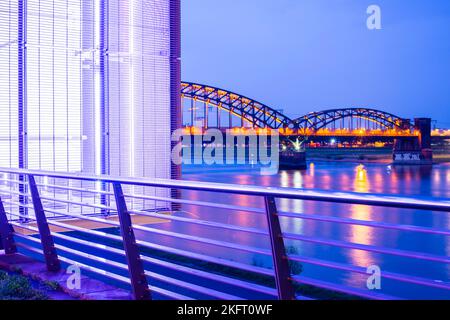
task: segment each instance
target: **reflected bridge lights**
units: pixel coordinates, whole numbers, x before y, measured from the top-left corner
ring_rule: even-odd
[[[368,181],[367,180],[367,171],[364,165],[361,164],[356,167],[356,177],[357,181],[362,182]]]

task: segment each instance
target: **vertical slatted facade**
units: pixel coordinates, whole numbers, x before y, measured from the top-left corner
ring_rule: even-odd
[[[83,60],[81,54],[82,23],[80,17],[81,4],[76,1],[50,1],[26,0],[26,50],[27,58],[25,66],[26,71],[27,123],[28,167],[32,169],[39,169],[55,171],[82,171],[81,148],[83,142],[81,121],[83,114],[81,73]]]
[[[19,154],[18,149],[18,137],[19,133],[18,126],[18,48],[18,0],[12,0],[10,1],[0,1],[0,8],[0,43],[0,137],[0,165],[8,167],[18,167]]]
[[[179,0],[5,0],[0,2],[0,129],[0,166],[18,167],[22,159],[25,168],[129,176],[166,178],[175,177],[180,173],[176,167],[171,167],[170,154],[170,134],[179,124],[180,48],[179,25]],[[155,195],[167,196],[166,191],[145,190]],[[19,125],[23,127],[22,146]]]

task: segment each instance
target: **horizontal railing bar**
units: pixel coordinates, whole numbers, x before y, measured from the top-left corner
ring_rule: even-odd
[[[1,194],[0,195],[1,196],[10,194],[15,195],[17,195],[29,198],[32,196],[30,194],[24,193],[18,191],[10,190],[1,190],[0,188],[0,193],[3,193]]]
[[[64,223],[59,222],[52,219],[47,219],[47,223],[51,225],[57,226],[62,228],[75,231],[79,231],[88,234],[98,236],[103,238],[107,238],[113,240],[122,241],[122,238],[119,236],[117,236],[103,232],[98,231],[90,229],[79,227],[72,225]],[[15,216],[20,218],[24,217],[17,214],[11,213],[7,213],[10,215]],[[27,219],[35,221],[37,220],[31,216],[27,216]],[[21,223],[17,225],[19,226],[17,227],[23,227],[27,224]],[[72,221],[77,219],[66,218]]]
[[[76,256],[88,259],[105,264],[109,266],[118,268],[122,270],[128,271],[128,266],[125,264],[99,257],[89,254],[57,244],[55,244],[55,248],[64,252],[76,255]],[[99,270],[99,274],[103,275],[116,280],[121,280],[116,277],[121,277],[124,283],[130,284],[128,278],[121,276],[111,272],[105,271],[89,265],[67,258],[58,255],[59,259],[64,262],[64,259],[69,260],[78,265],[88,267],[90,271],[96,272],[93,269]],[[180,285],[182,281],[167,282],[171,280],[171,279],[163,276],[163,280],[158,277],[161,276],[155,273],[151,273],[151,276],[163,282],[171,284]],[[33,242],[40,243],[40,240],[35,238],[16,233],[14,234]],[[188,286],[186,283],[184,286],[186,289]],[[26,246],[28,247],[28,249],[33,247]],[[196,289],[200,288],[198,285]],[[40,253],[39,251],[36,252]],[[210,291],[207,292],[211,293]]]
[[[306,277],[302,276],[291,276],[292,280],[300,284],[305,284],[310,285],[321,288],[339,292],[351,295],[357,296],[368,299],[381,300],[400,300],[400,298],[378,293],[371,291],[372,292],[367,292],[363,290],[358,289],[344,286]]]
[[[195,269],[153,258],[151,258],[141,254],[141,260],[170,269],[177,271],[182,272],[193,275],[203,278],[220,282],[248,289],[248,285],[253,285],[251,290],[270,295],[276,296],[276,290],[266,287],[250,284],[250,283],[231,278],[229,278],[215,274]],[[123,250],[117,249],[110,247],[106,247],[103,245],[93,244],[96,248],[118,254],[123,255],[125,254]],[[69,236],[63,236],[66,240],[72,241],[73,238],[77,243],[82,244],[87,246],[91,246],[91,242],[74,238]],[[117,236],[114,236],[115,240],[121,241],[121,238]],[[60,237],[60,235],[55,233],[55,237]],[[79,230],[84,228],[75,228]],[[57,223],[60,225],[66,225],[64,224]]]
[[[8,182],[16,184],[22,184],[27,185],[28,183],[27,181],[23,181],[12,179],[1,179],[0,177],[0,182]]]
[[[103,177],[75,175],[69,174],[62,177],[52,177],[59,178],[90,181],[102,181],[108,183],[119,182],[125,185],[132,185],[163,188],[175,188],[189,190],[246,195],[251,196],[270,196],[281,198],[332,202],[336,203],[355,204],[450,212],[450,201],[446,199],[418,198],[411,198],[352,193],[338,193],[325,191],[284,188],[268,188],[252,186],[243,186],[187,181],[183,181],[184,185],[178,185],[180,181],[157,179],[150,180],[130,178]],[[282,236],[288,239],[309,242],[318,244],[385,254],[437,262],[450,263],[450,258],[427,253],[403,250],[349,242],[339,240],[311,237],[285,232]],[[441,229],[410,225],[398,225],[382,222],[323,216],[280,212],[279,216],[309,220],[396,230],[450,236],[450,231]],[[270,250],[212,239],[149,227],[136,225],[134,229],[159,235],[232,249],[271,256]],[[267,235],[263,230],[245,227],[242,228],[217,222],[147,212],[130,210],[131,213],[175,221],[190,223],[223,229]],[[157,201],[172,202],[176,201],[190,205],[209,206],[224,209],[254,212],[264,214],[262,209],[216,204],[199,201],[136,195],[127,195],[131,198]],[[450,285],[444,282],[390,272],[386,272],[383,277],[390,279],[430,287],[449,290]],[[361,267],[348,265],[312,258],[306,258],[295,256],[290,256],[291,260],[307,263],[363,274],[366,270]],[[352,294],[358,295],[365,294],[367,298],[374,298],[373,293],[364,293],[359,290],[314,279],[297,277],[301,283],[309,284],[316,283],[330,287],[357,292]],[[116,211],[112,207],[41,196],[45,200],[67,203],[74,205]],[[45,211],[68,217],[89,220],[95,219],[100,223],[117,227],[120,225],[104,219],[88,218],[78,214],[71,214],[54,210],[45,209]],[[136,241],[140,245],[159,250],[163,247],[165,252],[182,252],[184,256],[194,258],[191,252],[176,249],[149,243],[144,241]],[[2,194],[16,194],[26,197],[30,195],[10,190],[0,190]],[[97,256],[79,252],[83,257],[97,261]],[[87,245],[88,241],[74,238],[76,243]],[[53,176],[41,172],[35,176]],[[62,235],[60,238],[71,241],[69,236]],[[62,246],[72,253],[79,251]],[[37,238],[29,237],[33,242],[40,243]],[[100,245],[94,244],[90,247],[102,249]],[[29,172],[11,173],[27,175]],[[215,261],[222,261],[213,257],[208,257]],[[55,222],[62,228],[64,223]],[[273,270],[267,269],[269,273],[273,276]],[[248,289],[248,285],[243,282],[244,288]],[[66,186],[58,189],[69,190]],[[90,192],[83,190],[71,190],[82,192]],[[24,204],[12,204],[24,207]],[[24,216],[13,215],[24,219]],[[39,185],[46,187],[50,185]],[[172,267],[178,266],[174,263]]]
[[[409,225],[397,225],[379,222],[342,218],[315,215],[311,215],[299,213],[279,212],[279,216],[293,218],[326,222],[344,224],[365,226],[370,227],[396,230],[403,231],[417,232],[431,234],[450,236],[450,230],[447,230]],[[144,211],[137,211],[129,210],[136,214],[159,217],[170,220],[174,220],[208,226],[252,233],[267,235],[267,233],[262,230],[251,228],[240,228],[229,225],[200,220],[196,221],[196,220],[187,218],[164,215],[157,213],[148,213]],[[4,203],[14,205],[23,206],[22,204],[6,201],[8,200],[3,200]],[[28,208],[33,209],[33,207],[29,207]],[[256,210],[251,212],[257,212]],[[141,199],[141,197],[136,197]],[[212,225],[216,224],[216,226]]]
[[[110,272],[91,266],[87,265],[60,255],[57,256],[59,260],[70,264],[74,264],[89,271],[99,274],[108,278],[122,282],[127,284],[131,284],[128,278],[123,276],[118,275],[114,273]],[[24,244],[19,242],[17,245],[25,249],[42,255],[42,251],[33,247]],[[22,235],[16,233],[16,235],[27,240],[35,241],[35,238]]]
[[[133,178],[124,178],[100,175],[98,176],[69,173],[62,173],[47,171],[18,169],[4,168],[0,168],[0,172],[29,175],[90,181],[117,182],[124,184],[155,187],[184,189],[216,192],[255,196],[270,196],[278,198],[283,198],[309,200],[351,204],[357,204],[387,207],[398,207],[406,209],[415,209],[450,212],[450,201],[447,199],[423,199],[391,196],[381,196],[374,194],[367,194],[347,192],[335,192],[329,191],[285,188],[265,187],[246,185],[236,185],[217,183],[180,180]]]
[[[230,243],[230,242],[219,241],[206,238],[188,235],[174,232],[136,225],[132,228],[154,234],[158,234],[163,235],[170,237],[196,242],[203,243],[215,246],[224,247],[230,249],[234,249],[238,250],[266,255],[271,255],[270,251],[268,250]],[[120,227],[120,224],[118,222],[92,217],[88,217],[84,215],[74,214],[73,213],[69,214],[65,212],[62,212],[55,210],[44,209],[45,211],[58,214],[64,215],[70,217],[78,218],[97,222],[112,225],[116,227]]]
[[[148,200],[167,202],[183,204],[205,207],[223,209],[237,211],[242,211],[255,213],[262,214],[266,214],[264,209],[248,207],[232,205],[226,204],[214,203],[203,201],[190,200],[182,199],[177,199],[165,197],[148,196],[140,195],[135,195],[125,194],[126,197]]]
[[[224,293],[213,289],[207,288],[183,281],[165,276],[149,271],[144,271],[145,275],[151,278],[183,288],[199,293],[209,296],[217,298],[223,300],[243,300],[243,298],[237,296]]]
[[[138,244],[150,249],[154,249],[167,252],[185,257],[190,258],[201,260],[208,262],[226,266],[247,271],[270,276],[273,276],[273,270],[269,269],[252,266],[236,262],[213,257],[205,255],[169,247],[152,243],[146,242],[148,241],[137,240]],[[45,211],[70,217],[82,219],[111,225],[115,227],[120,226],[118,222],[107,220],[97,218],[83,215],[71,214],[60,212],[56,210],[45,209]],[[55,221],[49,219],[48,222],[54,225]],[[89,230],[91,233],[98,232],[98,231]],[[114,240],[122,241],[120,237]],[[112,236],[107,236],[112,238]]]
[[[248,290],[266,294],[268,295],[277,296],[277,293],[275,289],[240,280],[223,276],[218,274],[206,272],[204,271],[187,267],[162,260],[160,260],[141,255],[142,260],[146,262],[154,264],[170,269],[181,272],[200,277],[206,279],[223,283],[234,286],[240,287]]]
[[[104,210],[108,210],[113,211],[118,210],[115,208],[106,206],[98,204],[92,204],[74,201],[62,199],[48,197],[44,196],[40,196],[41,199],[46,200],[57,202],[60,202],[70,204],[77,206],[81,206],[95,208]]]
[[[141,255],[143,261],[171,269],[200,277],[239,287],[266,294],[276,296],[277,294],[275,289],[270,288],[239,280],[218,275],[172,263]],[[124,255],[124,251],[119,249],[98,244],[57,233],[51,233],[56,237],[91,247],[95,247],[99,249],[122,255]],[[55,225],[64,228],[87,233],[97,236],[104,237],[121,242],[122,242],[122,237],[111,235],[106,233],[78,227],[53,221],[48,221],[49,224]],[[14,223],[12,224],[22,228],[23,225],[19,223]],[[249,285],[252,285],[251,289],[249,289]]]
[[[336,240],[328,240],[315,237],[311,237],[295,234],[287,233],[283,233],[283,237],[289,239],[302,241],[319,244],[327,245],[342,248],[353,249],[372,252],[391,255],[425,260],[430,261],[446,263],[450,263],[450,257],[440,256],[418,252],[401,250],[388,248],[382,248],[374,246],[362,244],[352,243]]]
[[[76,250],[59,244],[55,244],[55,248],[59,250],[63,251],[67,253],[73,254],[80,257],[88,259],[105,264],[112,267],[116,267],[124,270],[128,270],[128,266],[124,264],[119,263],[115,261],[109,260],[106,259],[101,257]],[[40,244],[40,239],[35,238],[33,237],[25,236],[24,238],[33,242]],[[36,231],[39,229],[30,227],[25,227],[30,230]],[[17,233],[15,233],[15,235],[20,235]],[[55,234],[51,235],[55,236]],[[23,237],[23,235],[19,236]]]
[[[48,224],[49,224],[60,227],[65,229],[82,232],[90,235],[99,236],[99,237],[117,241],[122,242],[122,238],[119,236],[117,236],[103,232],[95,230],[83,228],[68,224],[59,222],[49,219],[48,220]]]
[[[350,244],[342,242],[347,245],[344,246],[351,249],[356,249],[381,253],[384,253],[397,255],[416,258],[423,258],[424,254],[418,253],[421,256],[417,257],[417,253],[404,252],[399,250],[378,248],[365,245],[354,244]],[[286,238],[293,238],[296,240],[307,241],[332,245],[337,245],[333,241],[325,240],[320,240],[313,238],[309,238],[304,236],[296,235],[291,235]],[[96,218],[89,218],[85,220],[94,220],[98,222],[110,224],[117,226],[118,223]],[[443,260],[438,257],[431,256],[427,256],[426,259],[430,260],[435,261],[447,262],[448,259]],[[69,215],[70,216],[74,216],[73,214]],[[76,218],[79,215],[75,215]],[[339,247],[343,247],[340,244]],[[61,214],[63,213],[57,212]],[[84,218],[84,216],[81,217]]]
[[[44,211],[51,213],[56,214],[62,215],[67,217],[76,218],[84,220],[96,222],[109,225],[116,227],[120,227],[120,226],[119,222],[111,220],[104,219],[102,218],[98,218],[81,214],[62,212],[57,210],[49,209],[44,207]]]
[[[147,200],[156,201],[176,203],[192,205],[206,207],[223,209],[235,211],[242,211],[256,213],[261,214],[265,214],[264,209],[248,207],[232,205],[224,204],[210,203],[212,202],[197,201],[181,199],[176,199],[165,197],[148,196],[140,195],[135,195],[125,194],[126,197],[130,198]],[[56,187],[63,190],[69,190],[81,192],[88,192],[109,195],[113,196],[114,194],[111,192],[96,191],[87,189],[67,187],[55,186]],[[46,198],[46,200],[57,201],[58,199],[54,198],[48,199],[48,197],[42,196],[42,198]],[[51,185],[36,184],[38,186],[54,187]],[[3,192],[9,192],[8,190]]]
[[[142,260],[154,264],[168,268],[177,271],[182,272],[211,280],[214,280],[219,282],[237,286],[254,291],[276,296],[275,290],[234,279],[182,266],[156,259],[147,257],[141,255]],[[90,247],[96,248],[105,251],[120,255],[121,256],[125,256],[124,250],[122,250],[104,245],[99,244],[65,235],[58,233],[51,233],[54,237]],[[216,295],[203,291],[203,292],[197,291],[200,293],[207,294],[218,298],[231,300],[242,299],[238,297],[230,295],[226,296],[225,295],[219,296],[217,291]],[[24,226],[18,223],[12,222],[13,225],[24,228],[29,230],[38,232],[38,229],[30,226]],[[192,284],[183,285],[184,288],[192,289],[197,286]],[[39,243],[41,241],[37,240],[33,242]],[[116,240],[122,240],[118,236]],[[126,270],[127,266],[122,265]],[[253,288],[248,288],[250,284]],[[76,254],[73,251],[69,253]],[[157,274],[149,276],[153,277]],[[82,229],[81,227],[76,229]],[[66,250],[59,248],[60,249],[66,251]],[[163,281],[165,280],[159,279]]]
[[[103,191],[99,190],[95,190],[83,188],[70,187],[54,185],[52,184],[37,184],[37,186],[42,187],[46,187],[54,189],[58,189],[72,191],[91,193],[107,195],[109,195],[113,196],[115,194],[112,192]]]
[[[54,221],[54,219],[63,219],[74,220],[72,216],[66,213],[64,213],[50,209],[44,206],[44,211],[54,214],[56,216],[50,216],[46,218],[48,218],[48,222],[50,225],[50,221]],[[21,204],[17,202],[13,202],[2,200],[2,202],[10,205],[25,208],[32,210],[35,208],[31,205],[27,205]],[[31,215],[23,216],[19,216],[19,215],[9,212],[6,214],[16,216],[22,218],[26,218],[31,220],[35,220]],[[82,214],[82,217],[94,217],[100,215],[98,214]],[[82,218],[78,216],[75,218],[81,219],[83,219]]]
[[[222,282],[235,285],[239,285],[240,284],[236,282],[231,283],[227,280],[230,278],[221,277],[222,279],[216,275],[193,269],[158,260],[144,256],[142,256],[142,260],[175,270]],[[366,269],[361,267],[346,265],[339,263],[326,261],[313,258],[301,257],[293,255],[289,255],[289,259],[300,262],[341,270],[362,274],[366,274]],[[382,277],[415,284],[442,289],[450,290],[450,284],[443,283],[417,277],[403,275],[384,271]],[[56,233],[52,233],[54,237],[70,241],[90,247],[94,247],[106,251],[124,256],[125,252],[122,250],[95,243]],[[38,232],[39,229],[13,222],[12,224],[19,227]],[[272,294],[276,295],[275,290],[270,290],[268,287],[269,291],[266,290],[262,293]],[[243,288],[248,288],[249,283],[242,282],[240,285]],[[34,241],[38,243],[40,241]]]
[[[154,292],[166,297],[168,297],[177,300],[195,300],[191,297],[187,297],[189,296],[179,294],[168,290],[153,286],[149,286],[152,292]]]
[[[357,266],[347,265],[340,263],[322,260],[313,258],[296,256],[297,255],[290,255],[287,257],[291,260],[299,262],[306,263],[318,266],[326,267],[337,270],[349,271],[350,272],[362,274],[367,274],[367,269],[362,267]],[[400,274],[391,272],[383,271],[381,277],[399,281],[404,282],[420,285],[428,287],[432,287],[441,289],[450,290],[450,283],[441,282],[437,282],[432,280],[413,276],[405,275]]]
[[[450,230],[446,230],[433,228],[409,225],[397,225],[386,223],[381,222],[360,220],[344,218],[332,217],[318,215],[297,213],[279,212],[278,215],[282,217],[296,218],[300,219],[334,223],[354,225],[358,225],[377,228],[390,229],[402,231],[407,231],[424,233],[431,234],[450,236]]]
[[[136,225],[133,226],[134,229],[156,234],[158,234],[181,239],[186,240],[217,246],[249,252],[262,254],[267,255],[272,254],[267,250],[261,249],[240,245],[235,244],[227,242],[214,240],[206,238],[188,235],[174,232]],[[88,220],[104,223],[116,226],[117,227],[121,225],[118,222],[101,219],[74,214],[60,213],[68,216],[75,217],[83,219]],[[50,210],[44,210],[50,212]]]
[[[375,247],[375,252],[383,253],[396,254],[398,255],[398,250],[394,250],[397,252],[394,252],[394,253],[390,251],[388,253],[387,251],[383,249],[376,248]],[[401,252],[401,256],[414,257],[417,257],[414,255],[415,256],[411,256],[411,253],[407,252]],[[296,235],[292,235],[298,240],[305,240],[305,237],[300,236]],[[437,261],[435,257],[431,257],[432,262],[433,261]],[[355,248],[353,244],[350,248],[357,249],[360,247],[356,248]],[[442,287],[442,286],[438,284],[434,284],[434,286],[437,286]],[[102,219],[96,219],[101,221],[102,222],[106,221]],[[317,242],[317,239],[313,239],[313,242]],[[360,250],[364,250],[368,251],[367,248],[365,248],[363,249]],[[12,214],[19,217],[21,217],[18,215]],[[329,241],[327,241],[327,244],[329,244]],[[374,250],[368,250],[370,251],[374,251]],[[367,245],[362,245],[365,246]]]
[[[268,235],[266,231],[254,228],[245,227],[241,227],[232,225],[209,221],[202,220],[198,220],[194,219],[162,214],[156,213],[149,213],[144,211],[132,210],[128,211],[135,214],[149,217],[153,217],[170,220],[199,225],[216,228],[237,231],[262,235]]]
[[[65,217],[70,218],[75,214],[68,214],[67,212],[63,212],[50,209],[44,205],[44,211],[47,212],[55,214],[53,215],[58,215],[58,217],[52,216],[48,217],[49,220],[56,218],[61,219]],[[16,206],[29,209],[34,210],[34,207],[31,205],[21,204],[18,202],[13,202],[2,200],[2,202],[15,206]],[[80,215],[77,215],[76,218],[82,219],[82,217],[88,217],[93,215],[91,214],[84,214]],[[34,220],[31,216],[23,216],[21,217],[26,218]],[[14,215],[13,213],[9,213],[7,214]]]
[[[254,291],[269,295],[276,296],[276,290],[271,288],[262,286],[255,284],[242,281],[237,279],[229,278],[216,274],[190,268],[145,256],[142,256],[142,260],[151,263],[170,268],[174,270],[192,274],[206,279],[213,280],[227,284],[237,286],[252,291]],[[268,276],[273,276],[272,270],[255,267],[221,259],[188,252],[183,252],[182,250],[174,249],[166,247],[143,242],[144,241],[137,241],[138,244],[153,249],[161,250],[167,252],[212,263],[218,264],[238,269],[265,275]],[[118,236],[116,240],[122,240]],[[20,226],[22,225],[18,224],[16,225]]]
[[[58,257],[60,261],[67,263],[71,265],[76,265],[83,269],[96,273],[100,275],[105,276],[114,280],[117,280],[127,284],[130,284],[130,280],[126,277],[107,271],[76,261],[59,254]]]
[[[32,247],[20,242],[16,242],[15,244],[19,247],[21,247],[27,250],[31,251],[40,255],[43,255],[42,250],[34,247]],[[14,235],[24,239],[29,240],[30,237],[20,234],[14,234]]]
[[[90,266],[62,256],[58,256],[60,260],[68,264],[74,265],[78,265],[79,267],[92,272],[108,277],[112,278],[116,280],[121,281],[127,284],[131,284],[128,278],[121,276]],[[153,286],[149,286],[152,292],[155,292],[163,296],[178,300],[193,300],[193,298],[173,292],[168,290]],[[111,275],[117,276],[117,278],[111,277]]]
[[[216,264],[238,269],[259,274],[268,276],[273,277],[274,273],[273,269],[270,269],[253,266],[229,260],[225,260],[221,258],[212,257],[206,255],[174,248],[148,242],[140,240],[136,240],[137,244],[144,246],[150,249],[153,249],[171,253],[175,255],[179,255],[184,257],[198,260]]]
[[[156,201],[176,203],[191,205],[206,207],[223,209],[237,211],[242,211],[256,213],[261,214],[265,214],[265,211],[263,209],[233,205],[213,203],[204,201],[200,201],[181,199],[177,199],[166,197],[162,197],[141,195],[137,195],[125,194],[126,197],[130,198],[147,200]],[[63,190],[92,193],[108,195],[114,196],[113,192],[99,191],[82,188],[69,187],[53,185],[38,184],[36,185],[42,187],[57,188]]]
[[[31,206],[26,205],[22,204],[21,204],[18,202],[11,201],[7,200],[5,200],[2,198],[3,205],[4,204],[14,206],[22,207],[32,209],[34,208]],[[13,213],[9,213],[7,214],[11,214]]]
[[[359,273],[365,274],[366,270],[362,268],[351,266],[342,265],[342,264],[323,261],[317,259],[296,257],[294,256],[289,256],[289,258],[295,261],[304,262],[312,264],[324,266],[336,269],[344,270]],[[384,277],[405,282],[413,283],[421,285],[439,288],[446,289],[450,289],[450,286],[444,283],[440,283],[429,280],[413,277],[404,276],[397,274],[384,272],[383,275]],[[175,265],[172,269],[177,270],[180,266]],[[156,261],[152,261],[146,260],[143,256],[144,260],[148,261],[156,264]],[[83,242],[84,245],[89,245],[89,242]],[[20,226],[20,224],[14,223],[15,225]],[[103,249],[101,247],[93,245],[94,246]],[[202,274],[207,276],[207,273]],[[56,238],[59,236],[55,234]],[[269,294],[271,292],[264,292]],[[38,231],[35,228],[34,231]],[[82,243],[79,240],[78,243]],[[123,255],[123,251],[121,254]],[[114,252],[117,253],[121,252]]]
[[[179,280],[170,278],[154,272],[145,271],[146,275],[152,278],[166,283],[194,291],[195,292],[208,295],[217,298],[227,300],[237,300],[241,298],[223,293],[215,290],[199,286],[192,283],[188,283],[184,281]],[[68,253],[76,255],[83,258],[106,264],[106,265],[128,271],[128,265],[115,261],[111,260],[87,253],[58,244],[55,244],[56,249],[64,251]],[[125,251],[117,249],[113,251],[119,251],[121,255],[125,255]]]
[[[88,241],[70,236],[65,235],[57,232],[52,232],[53,237],[73,242],[79,244],[98,249],[106,251],[123,256],[125,256],[125,254],[124,250],[122,250],[104,245]],[[12,224],[18,227],[27,229],[31,231],[39,232],[38,228],[33,227],[26,225],[21,224],[16,222],[12,222]]]
[[[115,261],[111,260],[107,260],[104,258],[98,257],[94,255],[88,254],[62,245],[56,244],[55,243],[55,247],[60,250],[83,258],[102,263],[107,265],[113,267],[126,271],[128,271],[128,265]],[[170,279],[166,277],[162,281],[159,277],[160,275],[155,273],[151,273],[151,276],[158,280],[171,284],[176,284],[169,282]],[[148,275],[147,273],[146,271],[146,275]],[[179,285],[177,281],[177,283],[175,283]]]
[[[238,250],[248,252],[271,256],[271,252],[269,250],[258,248],[242,245],[232,243],[223,241],[215,240],[207,238],[195,236],[164,230],[136,225],[132,227],[135,228],[134,229],[156,234],[162,235],[175,238],[211,245],[225,248]]]
[[[57,256],[59,260],[66,263],[70,265],[76,265],[83,269],[87,270],[105,277],[130,285],[130,282],[128,278],[106,271],[78,262],[60,255]],[[42,251],[38,249],[19,242],[18,241],[17,246],[21,247],[29,251],[42,255]],[[18,236],[31,241],[32,237],[28,237],[20,234],[15,234]]]

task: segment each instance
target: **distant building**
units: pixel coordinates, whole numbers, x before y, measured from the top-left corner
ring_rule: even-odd
[[[170,168],[170,131],[179,125],[179,116],[176,111],[179,107],[180,65],[180,7],[179,0],[60,0],[56,1],[22,0],[0,1],[0,116],[0,167],[20,167],[36,169],[145,177],[169,178],[174,168]]]

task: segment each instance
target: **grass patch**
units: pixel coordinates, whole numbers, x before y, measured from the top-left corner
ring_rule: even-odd
[[[0,300],[48,300],[49,298],[45,291],[37,289],[35,289],[30,279],[21,275],[11,275],[3,271],[0,271]]]

